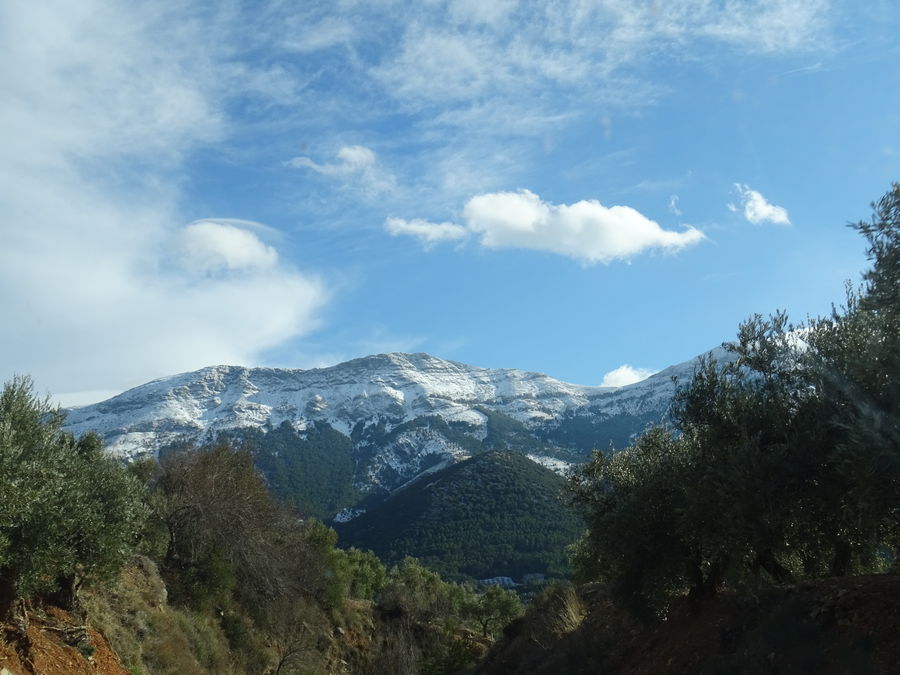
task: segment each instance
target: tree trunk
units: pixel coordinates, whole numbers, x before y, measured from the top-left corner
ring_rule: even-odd
[[[706,581],[710,594],[716,593],[723,587],[725,578],[731,559],[729,555],[725,553],[720,553],[716,558],[711,565]]]
[[[790,571],[780,564],[770,549],[767,549],[758,553],[751,566],[756,571],[761,568],[777,583],[793,583],[795,579]]]
[[[163,561],[163,567],[167,568],[171,568],[176,556],[175,540],[176,541],[175,527],[173,523],[167,522],[166,524],[169,536],[166,552]]]
[[[695,549],[687,563],[686,575],[689,581],[690,586],[689,593],[689,599],[692,605],[698,602],[702,597],[704,591],[704,587],[702,569],[702,559],[698,550]]]
[[[67,611],[71,611],[75,608],[77,601],[77,591],[80,585],[76,573],[58,577],[55,589],[49,592],[44,596],[47,602]]]
[[[831,576],[836,577],[842,577],[847,575],[850,567],[852,552],[850,544],[845,540],[840,539],[835,542],[835,549],[830,571]]]
[[[17,595],[15,583],[12,581],[15,577],[14,573],[8,568],[0,568],[0,622],[6,622],[10,617],[15,600]]]

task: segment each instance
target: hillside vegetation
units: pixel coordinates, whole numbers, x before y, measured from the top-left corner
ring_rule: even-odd
[[[301,513],[324,519],[357,502],[361,496],[354,486],[354,465],[351,440],[324,422],[315,422],[300,435],[287,421],[279,426],[266,430],[248,428],[219,435],[222,441],[234,440],[252,446],[255,465],[262,474],[274,495],[281,500],[290,504]]]
[[[397,493],[368,512],[346,523],[335,525],[343,545],[371,549],[386,562],[395,562],[406,556],[413,556],[452,579],[462,576],[482,578],[504,575],[519,579],[530,572],[565,578],[569,573],[564,549],[577,539],[582,529],[578,515],[562,501],[563,478],[518,453],[503,451],[490,451],[429,475]]]

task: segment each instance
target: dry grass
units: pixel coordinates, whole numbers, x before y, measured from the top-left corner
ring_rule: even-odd
[[[577,630],[581,625],[587,613],[586,608],[571,585],[557,585],[549,588],[536,599],[531,613],[534,619],[530,624],[535,638],[544,641],[555,642],[564,636]]]
[[[142,556],[137,556],[122,571],[116,582],[104,588],[91,589],[83,594],[82,601],[91,624],[97,627],[108,639],[122,660],[132,672],[153,675],[220,673],[225,675],[244,671],[235,667],[227,642],[217,621],[211,617],[172,607],[167,604],[165,587],[153,562]]]

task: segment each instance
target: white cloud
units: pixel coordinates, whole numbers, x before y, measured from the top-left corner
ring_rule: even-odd
[[[255,75],[252,69],[233,67],[232,52],[214,19],[207,21],[173,6],[84,2],[0,4],[0,125],[4,130],[4,150],[0,155],[0,303],[7,319],[0,323],[0,379],[21,371],[32,374],[40,390],[65,392],[65,402],[82,402],[163,375],[223,362],[253,364],[269,349],[312,330],[329,295],[324,282],[281,262],[265,226],[233,219],[210,219],[185,225],[178,208],[183,157],[199,147],[223,139],[229,132],[228,101],[247,94],[242,85]]]
[[[518,0],[494,0],[487,2],[480,0],[450,0],[449,9],[451,17],[461,22],[477,24],[497,25],[506,20],[516,7]]]
[[[351,171],[362,171],[374,166],[376,159],[375,151],[363,146],[356,145],[342,147],[337,154],[338,158]]]
[[[830,0],[766,0],[759,2],[725,2],[718,11],[699,12],[698,34],[763,52],[783,52],[814,47],[816,38],[826,29],[826,17],[831,4]],[[694,2],[681,4],[698,6],[706,3]]]
[[[361,145],[342,146],[336,154],[337,161],[330,163],[319,163],[306,156],[299,156],[285,162],[288,167],[302,169],[309,169],[326,176],[339,177],[355,180],[367,192],[373,195],[389,191],[393,188],[394,182],[393,178],[381,170],[377,165],[377,157],[375,152],[369,148]]]
[[[255,234],[232,225],[211,221],[200,221],[190,224],[179,233],[176,246],[186,269],[206,274],[225,271],[244,270],[261,270],[275,268],[278,262],[278,255],[275,249],[263,243]]]
[[[759,192],[751,189],[746,184],[735,183],[735,187],[742,200],[744,217],[751,223],[756,224],[767,222],[785,225],[791,225],[786,209],[769,203]]]
[[[357,35],[354,27],[348,20],[330,15],[311,25],[303,14],[287,17],[282,23],[285,33],[280,45],[286,50],[305,54],[334,47],[352,42]]]
[[[469,234],[476,237],[485,248],[519,248],[548,251],[590,263],[607,262],[617,259],[627,259],[651,249],[675,252],[705,239],[703,233],[689,225],[683,232],[665,230],[633,208],[625,206],[606,207],[596,200],[580,201],[570,205],[555,205],[545,202],[537,195],[527,190],[515,192],[501,192],[478,195],[469,200],[463,210],[465,227],[450,223],[435,224],[420,220],[407,221],[395,218],[387,219],[385,227],[392,235],[407,234],[418,238],[429,245],[444,240],[458,240]]]
[[[451,223],[433,223],[420,219],[407,220],[391,217],[385,221],[385,229],[393,236],[405,235],[412,236],[420,240],[425,246],[430,246],[440,242],[464,239],[470,234],[465,227]]]
[[[625,364],[605,374],[600,386],[611,387],[620,387],[635,383],[643,380],[658,372],[650,369],[639,368],[635,368],[627,364]]]

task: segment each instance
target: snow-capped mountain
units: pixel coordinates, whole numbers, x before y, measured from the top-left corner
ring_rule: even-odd
[[[250,428],[271,429],[288,422],[301,439],[309,425],[323,422],[353,441],[358,483],[396,487],[426,470],[444,466],[470,454],[474,443],[487,443],[489,447],[527,445],[521,448],[538,459],[551,455],[572,461],[591,448],[625,443],[628,437],[664,415],[674,391],[673,377],[686,382],[693,370],[697,359],[667,369],[641,382],[619,388],[569,384],[539,373],[475,367],[423,354],[391,353],[356,359],[331,367],[305,370],[214,366],[149,382],[101,403],[69,410],[67,429],[77,434],[92,430],[102,434],[110,452],[125,459],[153,453],[179,440],[211,441],[221,432]],[[726,353],[720,347],[713,354],[720,358]]]

